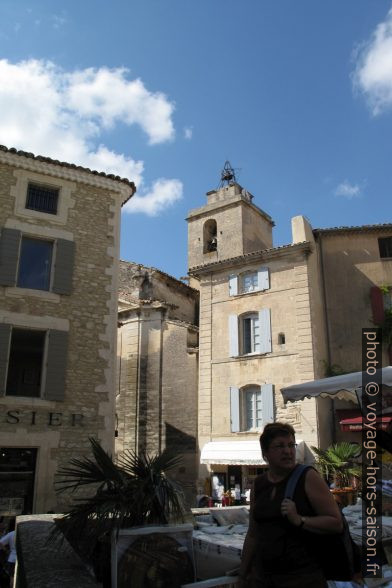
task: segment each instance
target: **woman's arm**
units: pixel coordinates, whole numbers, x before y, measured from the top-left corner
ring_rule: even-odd
[[[305,485],[305,492],[313,509],[317,515],[313,516],[302,516],[297,511],[295,503],[291,500],[285,498],[282,502],[282,514],[287,516],[288,520],[294,525],[311,532],[325,534],[342,532],[343,528],[343,523],[339,508],[324,480],[321,477],[315,470],[310,469],[306,472]]]
[[[250,572],[251,564],[256,549],[257,539],[256,528],[256,523],[254,522],[253,515],[255,487],[255,483],[254,483],[251,491],[250,500],[249,525],[247,533],[245,539],[241,557],[241,564],[239,570],[239,574],[241,579],[245,579]]]

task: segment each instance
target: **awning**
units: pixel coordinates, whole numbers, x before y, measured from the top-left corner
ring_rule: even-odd
[[[340,423],[342,431],[351,431],[353,432],[358,431],[362,431],[363,427],[363,416],[356,416],[358,417],[349,418],[340,420]],[[389,424],[392,420],[392,416],[381,416],[376,418],[376,430],[387,430]]]
[[[255,440],[249,441],[211,441],[206,443],[201,450],[201,454],[200,463],[212,465],[256,465],[261,466],[266,464],[262,457],[259,441]],[[310,450],[303,441],[297,440],[297,446],[296,455],[298,463],[304,463],[309,464],[314,463],[314,457]]]
[[[357,404],[356,390],[361,394],[363,372],[356,372],[302,383],[280,389],[285,402],[290,401],[297,401],[306,398],[319,397],[317,396],[327,397],[334,394],[337,398],[351,401]],[[382,378],[383,385],[392,386],[392,367],[389,366],[377,371],[377,375],[374,377]]]

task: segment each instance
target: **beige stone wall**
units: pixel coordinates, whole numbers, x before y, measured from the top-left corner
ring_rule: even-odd
[[[238,184],[226,187],[208,194],[208,201],[207,205],[191,211],[188,217],[188,267],[190,268],[208,263],[238,256],[246,253],[272,247],[272,230],[273,222],[266,214],[251,202],[249,197]],[[203,253],[203,226],[210,219],[215,219],[217,226],[217,251]]]
[[[119,386],[116,404],[118,431],[116,442],[116,452],[119,456],[124,450],[141,451],[154,455],[168,448],[181,458],[181,462],[170,475],[183,484],[189,504],[194,506],[196,493],[197,455],[196,446],[197,424],[198,329],[195,324],[195,316],[197,311],[198,293],[172,277],[153,269],[122,262],[120,286],[120,294],[127,303],[123,301],[119,321]],[[144,298],[147,293],[150,299]]]
[[[310,445],[319,445],[318,418],[315,400],[306,400],[300,403],[288,403],[285,407],[280,391],[282,387],[315,378],[313,348],[315,335],[312,325],[311,298],[320,295],[314,283],[318,277],[310,277],[309,256],[301,252],[293,253],[288,252],[275,258],[243,263],[239,266],[231,266],[222,271],[218,269],[212,274],[200,275],[200,347],[199,382],[199,448],[211,440],[234,440],[257,439],[261,431],[230,433],[230,386],[241,388],[249,384],[260,385],[269,383],[274,385],[275,399],[275,420],[282,420],[293,424],[298,437]],[[228,318],[230,314],[238,315],[252,311],[258,311],[263,308],[269,308],[271,312],[272,352],[265,355],[247,355],[234,358],[230,357]],[[247,270],[255,271],[261,266],[268,267],[270,272],[270,290],[233,296],[229,296],[229,275]],[[278,333],[285,333],[286,345],[278,345]],[[201,465],[199,475],[201,481],[206,474],[205,467]],[[317,291],[311,293],[311,287]]]
[[[13,288],[0,287],[0,321],[27,327],[58,328],[69,331],[69,343],[64,402],[54,402],[36,398],[0,397],[0,447],[38,447],[38,455],[34,512],[44,512],[65,507],[64,498],[56,499],[53,487],[53,479],[56,468],[67,464],[72,457],[79,457],[89,450],[88,436],[92,436],[99,439],[107,450],[112,451],[114,446],[114,407],[117,292],[117,268],[119,248],[119,222],[121,195],[114,190],[88,184],[90,175],[85,173],[85,182],[65,180],[63,169],[57,178],[53,166],[48,164],[51,173],[47,176],[41,171],[16,171],[9,165],[0,164],[0,227],[18,228],[33,235],[68,238],[75,242],[75,258],[72,295],[63,295]],[[28,179],[31,174],[33,181],[62,187],[63,182],[68,191],[67,209],[60,223],[50,215],[21,213],[16,205],[17,195],[16,185],[21,177]],[[18,412],[19,423],[6,415],[9,410]],[[57,413],[53,418],[48,413]],[[75,418],[72,414],[83,415]]]
[[[339,366],[346,371],[357,371],[361,369],[361,329],[367,327],[374,327],[370,297],[371,286],[392,286],[392,260],[380,260],[377,237],[386,237],[392,233],[376,231],[365,232],[322,235],[321,242],[325,281],[327,315],[328,319],[331,356],[331,364]],[[384,348],[384,365],[388,365],[387,352]]]

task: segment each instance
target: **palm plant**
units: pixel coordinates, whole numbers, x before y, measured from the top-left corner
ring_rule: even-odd
[[[179,485],[174,481],[168,478],[166,473],[179,466],[180,458],[174,457],[167,452],[150,457],[145,454],[138,455],[131,451],[125,451],[123,457],[115,462],[109,454],[105,452],[97,440],[90,438],[93,457],[73,458],[69,465],[58,470],[57,474],[61,479],[56,482],[57,492],[67,491],[73,493],[85,488],[90,488],[94,491],[86,496],[75,497],[70,511],[62,518],[57,520],[58,528],[73,544],[78,543],[78,548],[86,554],[91,554],[98,541],[114,532],[118,535],[120,528],[151,524],[164,524],[175,521],[182,520],[185,513],[183,493]]]
[[[316,464],[321,474],[328,478],[332,476],[337,488],[343,488],[351,485],[353,477],[360,478],[361,470],[357,460],[361,452],[360,446],[344,441],[332,445],[325,450],[312,446],[312,449],[315,453],[317,457]]]

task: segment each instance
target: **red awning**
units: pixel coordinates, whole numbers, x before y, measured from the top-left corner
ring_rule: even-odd
[[[342,431],[362,431],[363,427],[363,416],[355,416],[357,417],[348,418],[340,420],[340,423]],[[386,430],[389,424],[392,420],[392,416],[381,416],[376,418],[376,429]]]

